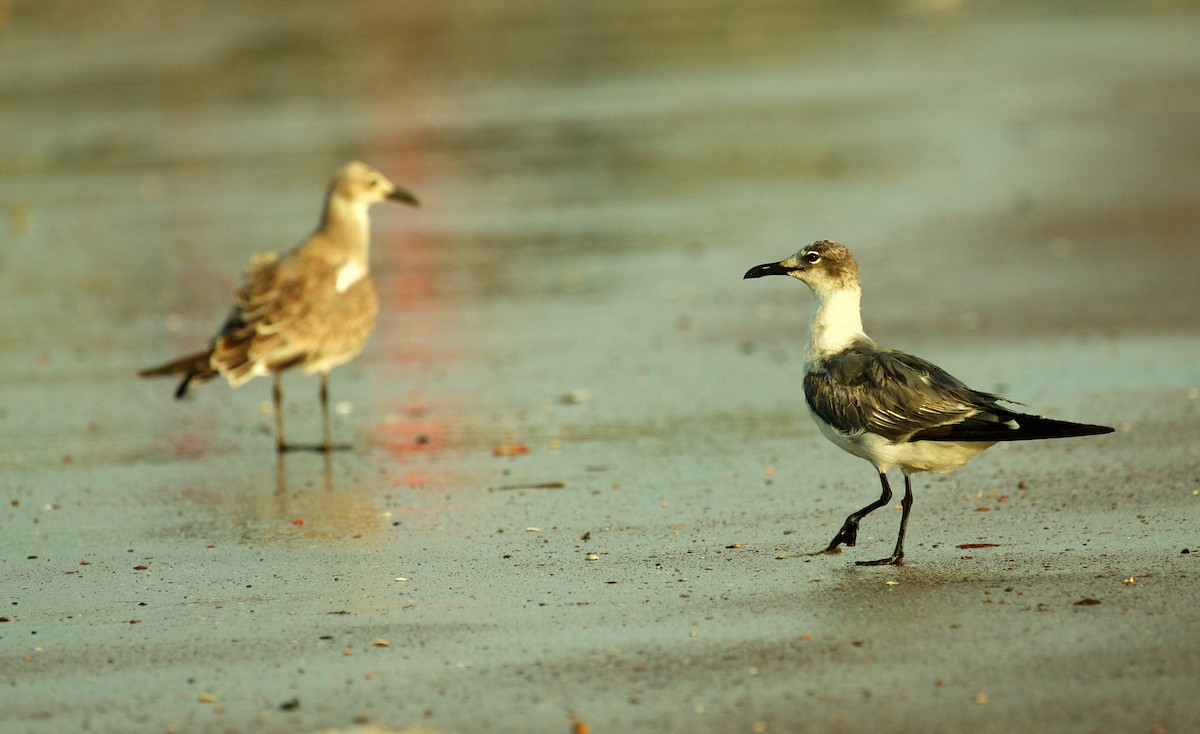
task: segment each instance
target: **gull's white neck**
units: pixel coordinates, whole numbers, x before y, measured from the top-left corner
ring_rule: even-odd
[[[361,200],[351,200],[335,193],[329,197],[319,230],[337,244],[347,258],[359,258],[365,262],[369,253],[369,220],[368,216],[369,202]]]
[[[335,193],[330,195],[320,229],[323,239],[330,247],[325,256],[338,265],[336,287],[337,292],[342,292],[369,273],[370,240],[368,210],[370,202],[358,200],[349,200]]]
[[[806,364],[811,365],[827,357],[845,350],[856,340],[864,337],[860,308],[861,289],[856,286],[831,290],[814,291],[816,305],[810,318],[808,339],[806,351]]]

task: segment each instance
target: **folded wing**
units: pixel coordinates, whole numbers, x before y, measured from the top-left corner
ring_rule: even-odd
[[[877,347],[871,341],[861,340],[806,374],[804,386],[807,403],[817,416],[840,431],[850,434],[871,432],[897,443],[913,441],[990,442],[1088,435],[1111,432],[1111,428],[1061,421],[1020,413],[1001,406],[1002,396],[975,390],[930,362],[906,353]]]

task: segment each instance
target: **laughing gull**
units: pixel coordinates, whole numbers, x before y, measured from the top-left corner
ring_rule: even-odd
[[[323,422],[322,443],[310,449],[331,451],[328,411],[328,376],[331,369],[352,359],[361,351],[374,326],[379,303],[369,271],[369,206],[387,199],[418,206],[416,195],[393,184],[376,169],[354,161],[337,170],[326,195],[323,215],[316,232],[298,246],[282,255],[272,252],[259,253],[250,260],[243,285],[223,326],[206,349],[137,373],[143,377],[183,375],[174,396],[182,399],[190,386],[221,375],[235,388],[258,376],[273,375],[273,395],[277,452],[302,448],[285,442],[282,415],[281,371],[299,365],[307,374],[320,373],[319,395]]]
[[[837,553],[840,545],[855,546],[859,523],[866,515],[888,503],[893,495],[885,473],[898,466],[904,474],[905,486],[899,532],[893,555],[874,561],[859,561],[857,565],[898,565],[902,562],[905,531],[913,500],[910,474],[922,471],[951,472],[997,442],[1096,435],[1114,431],[1109,427],[1060,421],[1017,412],[998,405],[1005,397],[972,389],[931,362],[899,351],[880,347],[863,332],[860,311],[861,290],[858,264],[845,246],[828,240],[815,242],[783,261],[755,266],[744,275],[746,279],[774,275],[792,276],[808,285],[817,303],[810,320],[804,367],[804,392],[808,409],[822,434],[842,450],[871,462],[879,474],[883,492],[878,500],[849,515],[824,552]]]

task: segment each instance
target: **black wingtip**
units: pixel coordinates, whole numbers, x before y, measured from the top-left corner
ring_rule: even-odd
[[[1116,430],[1111,427],[1092,424],[1078,423],[1063,421],[1036,416],[1023,416],[1017,420],[1023,429],[1042,434],[1047,438],[1060,438],[1079,437],[1112,433]]]
[[[1064,421],[1028,414],[1011,414],[1008,420],[1002,421],[970,418],[957,423],[940,426],[916,433],[908,440],[1003,442],[1080,437],[1109,434],[1115,431],[1113,427]]]

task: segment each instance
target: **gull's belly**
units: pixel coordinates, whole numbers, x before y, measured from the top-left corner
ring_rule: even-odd
[[[832,443],[848,453],[869,461],[880,473],[899,467],[909,473],[928,471],[940,473],[954,471],[991,446],[995,442],[947,442],[921,441],[896,443],[876,434],[867,432],[843,433],[813,416],[814,420],[822,434]]]

